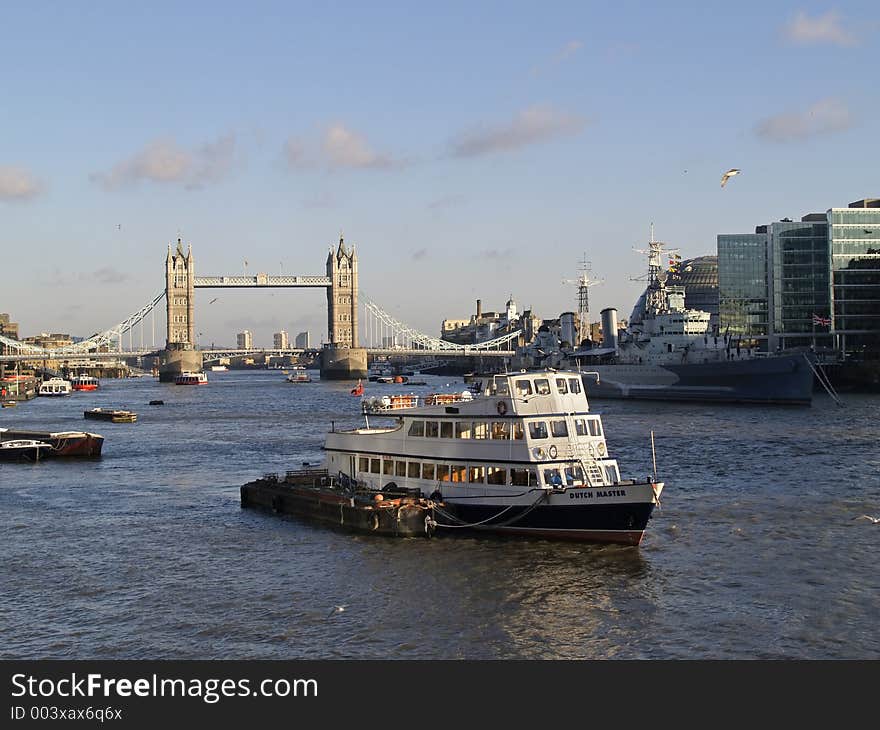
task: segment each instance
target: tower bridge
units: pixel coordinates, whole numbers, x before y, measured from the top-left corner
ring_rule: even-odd
[[[161,355],[160,380],[169,381],[182,371],[201,370],[208,354],[199,351],[195,333],[195,289],[233,289],[322,288],[326,290],[328,338],[320,353],[321,378],[326,379],[351,379],[367,377],[369,355],[468,357],[508,357],[514,354],[513,347],[520,343],[521,332],[517,330],[489,341],[471,345],[460,345],[427,335],[396,319],[376,303],[359,292],[357,253],[340,238],[338,245],[327,254],[325,275],[270,276],[264,273],[248,276],[196,276],[191,244],[185,252],[182,240],[178,239],[175,247],[169,244],[165,264],[165,289],[137,312],[111,328],[70,345],[50,349],[0,336],[0,361],[94,359],[140,355],[152,353]],[[155,312],[164,297],[166,314],[166,338],[164,348],[156,346]],[[146,327],[149,319],[151,327],[151,344],[146,344]]]

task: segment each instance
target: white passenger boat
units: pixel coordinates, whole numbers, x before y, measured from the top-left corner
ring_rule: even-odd
[[[292,383],[311,383],[312,380],[308,372],[305,368],[294,368],[292,372],[287,376],[286,381]]]
[[[175,377],[175,384],[180,385],[201,385],[209,383],[205,372],[195,372],[185,371]]]
[[[328,473],[346,476],[368,490],[405,489],[429,497],[437,506],[437,529],[458,532],[463,529],[486,530],[502,534],[639,545],[664,485],[650,477],[643,480],[621,479],[617,461],[609,456],[600,415],[590,413],[581,373],[548,371],[491,375],[477,396],[469,391],[425,396],[405,395],[363,399],[367,427],[328,433],[325,442]],[[376,418],[394,417],[392,425],[376,425]]]
[[[42,382],[38,391],[38,396],[60,396],[69,395],[72,390],[71,382],[58,377],[53,377]]]

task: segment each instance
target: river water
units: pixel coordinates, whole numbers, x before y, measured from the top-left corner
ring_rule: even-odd
[[[239,508],[239,486],[263,473],[320,464],[325,430],[358,424],[358,403],[345,383],[287,384],[279,371],[209,373],[210,385],[191,388],[158,383],[153,377],[103,382],[99,391],[33,401],[0,411],[0,426],[54,430],[91,430],[106,436],[102,459],[0,465],[0,657],[93,659],[512,658],[775,658],[844,659],[880,657],[880,572],[877,567],[880,526],[855,517],[880,513],[880,396],[846,396],[841,408],[822,394],[807,408],[594,401],[592,407],[603,414],[610,452],[619,459],[623,478],[651,473],[650,430],[655,432],[658,473],[667,486],[640,548],[462,536],[405,540],[354,535],[303,521]],[[128,408],[140,414],[136,424],[83,421],[83,411],[94,406]],[[462,382],[437,376],[417,376],[430,382],[412,392],[462,389]],[[396,392],[402,388],[368,383],[367,395]]]

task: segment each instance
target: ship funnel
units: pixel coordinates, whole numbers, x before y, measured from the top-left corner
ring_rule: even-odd
[[[578,345],[577,338],[576,314],[573,312],[566,312],[560,315],[560,338],[562,342],[567,344],[571,349],[577,349]]]
[[[618,337],[617,339],[618,325],[617,312],[616,308],[606,308],[601,311],[601,317],[603,337],[603,347],[608,348],[613,348],[616,352],[618,345]]]

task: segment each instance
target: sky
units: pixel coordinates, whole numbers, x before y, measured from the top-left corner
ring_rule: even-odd
[[[759,224],[880,196],[880,97],[877,76],[880,24],[872,2],[692,2],[651,5],[644,2],[238,3],[216,1],[183,3],[38,2],[3,5],[0,38],[0,309],[19,323],[22,337],[47,330],[85,336],[114,326],[163,290],[166,247],[179,237],[193,249],[197,275],[268,274],[324,275],[327,251],[342,236],[358,249],[361,291],[398,319],[436,336],[442,319],[468,317],[481,298],[484,310],[501,310],[509,297],[546,319],[574,309],[579,262],[587,260],[598,284],[590,289],[591,320],[609,305],[626,317],[641,289],[649,230],[686,258],[715,253],[717,233],[750,232]],[[310,331],[314,343],[327,336],[324,290],[292,289],[273,292],[197,290],[195,318],[201,346],[235,344],[235,333],[250,328],[257,346],[271,346],[273,331]],[[731,167],[742,171],[721,188],[721,175]]]

